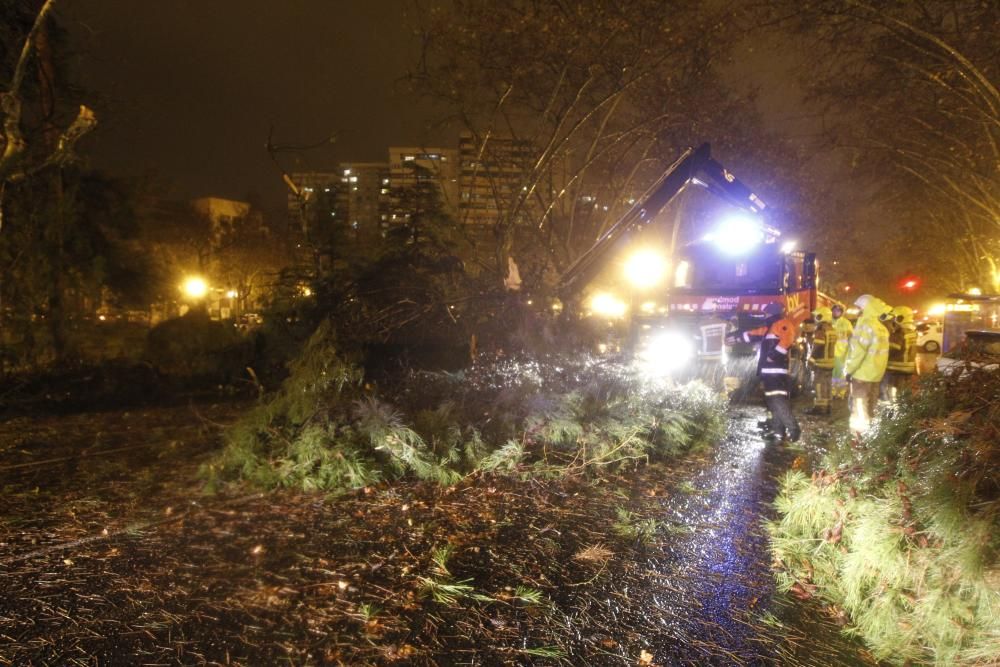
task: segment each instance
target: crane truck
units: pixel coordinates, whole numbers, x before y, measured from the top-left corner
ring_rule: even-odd
[[[768,220],[769,210],[763,200],[712,157],[708,143],[686,150],[636,202],[586,251],[561,276],[556,289],[563,303],[580,303],[582,291],[634,240],[638,232],[655,221],[659,213],[690,185],[702,187],[735,207],[740,216],[702,234],[699,238],[676,250],[663,279],[655,289],[644,291],[641,305],[631,298],[631,308],[621,300],[617,316],[628,311],[629,331],[627,338],[637,358],[644,359],[654,371],[678,374],[686,371],[703,377],[708,373],[718,378],[728,375],[726,366],[751,353],[749,349],[729,348],[724,344],[727,328],[748,329],[758,326],[768,303],[779,302],[789,311],[833,303],[818,290],[816,254],[795,249]]]

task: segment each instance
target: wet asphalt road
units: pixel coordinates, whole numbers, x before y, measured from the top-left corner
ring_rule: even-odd
[[[680,529],[684,539],[668,541],[662,552],[650,563],[661,575],[659,587],[654,581],[650,591],[651,605],[662,611],[662,634],[654,639],[656,661],[666,664],[739,664],[858,665],[870,664],[857,645],[841,636],[838,626],[816,605],[795,604],[775,590],[764,520],[771,517],[779,478],[798,456],[808,456],[810,434],[830,423],[803,421],[805,433],[800,445],[766,442],[756,424],[765,415],[762,408],[736,405],[731,410],[727,437],[689,480],[695,492],[668,496],[663,505],[663,520]]]

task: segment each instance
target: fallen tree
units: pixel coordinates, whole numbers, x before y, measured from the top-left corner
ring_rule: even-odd
[[[536,360],[499,358],[458,373],[413,372],[393,387],[378,391],[365,383],[362,372],[338,351],[331,324],[325,323],[313,335],[279,391],[264,400],[228,432],[226,449],[204,472],[212,482],[242,480],[265,488],[290,487],[307,491],[352,489],[405,475],[449,485],[472,473],[560,476],[677,455],[716,440],[724,431],[724,402],[700,383],[670,389],[643,386],[621,367],[583,357]]]
[[[1000,650],[1000,372],[970,366],[963,372],[931,376],[880,422],[862,443],[836,443],[811,478],[796,470],[787,475],[776,503],[779,519],[769,524],[779,586],[800,598],[818,597],[849,622],[846,631],[863,639],[879,658],[893,663],[994,664]]]

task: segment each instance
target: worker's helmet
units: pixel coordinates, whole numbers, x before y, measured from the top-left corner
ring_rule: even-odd
[[[889,322],[894,321],[894,309],[887,304],[883,304],[885,309],[879,313],[878,318],[880,322],[885,323]]]
[[[897,324],[905,324],[912,323],[914,318],[914,312],[912,308],[905,306],[897,306],[892,309],[892,315]]]
[[[855,300],[854,305],[863,311],[865,308],[875,297],[869,294],[862,294]]]
[[[770,302],[764,306],[763,311],[766,315],[770,316],[779,317],[783,315],[785,310],[784,306],[777,302]]]
[[[833,317],[831,308],[826,307],[819,307],[811,312],[816,323],[824,323],[832,321]]]

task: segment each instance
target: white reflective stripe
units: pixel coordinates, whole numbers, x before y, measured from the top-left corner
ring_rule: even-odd
[[[788,350],[780,345],[776,345],[774,349],[783,354],[786,354]]]
[[[779,395],[783,395],[787,396],[788,392],[785,390],[775,390],[773,391],[767,391],[765,392],[765,396]]]
[[[767,339],[778,339],[778,337],[777,335],[772,333],[768,333],[765,337]]]
[[[766,367],[759,371],[763,374],[788,374],[788,370],[784,368],[772,368]]]

